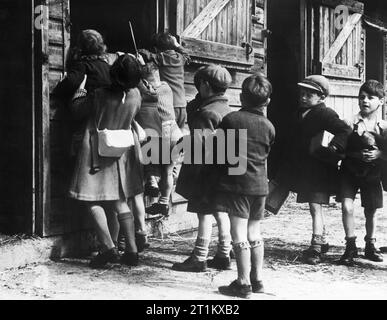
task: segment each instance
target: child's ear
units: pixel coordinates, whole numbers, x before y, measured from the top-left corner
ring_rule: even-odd
[[[326,97],[323,93],[320,97],[320,101],[323,102],[325,101]]]

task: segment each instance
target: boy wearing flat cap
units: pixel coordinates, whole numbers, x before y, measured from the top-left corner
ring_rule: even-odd
[[[291,179],[292,190],[297,193],[297,203],[309,203],[310,212],[312,217],[312,235],[311,244],[309,248],[303,252],[303,258],[306,263],[311,264],[316,264],[321,262],[321,255],[327,252],[329,248],[326,238],[324,221],[323,206],[329,204],[330,196],[336,193],[336,188],[338,180],[338,172],[337,163],[328,163],[311,153],[311,143],[314,138],[325,131],[335,135],[329,144],[325,151],[329,154],[335,155],[344,153],[351,128],[343,121],[339,117],[335,111],[327,107],[324,102],[329,93],[329,83],[327,79],[320,75],[312,75],[307,77],[302,81],[298,85],[300,89],[300,106],[295,116],[293,123],[293,137],[290,164],[292,168],[293,179]]]
[[[188,200],[187,212],[196,212],[199,220],[198,233],[194,249],[190,257],[181,263],[175,263],[172,268],[177,271],[196,272],[204,272],[209,267],[226,270],[230,268],[231,235],[229,218],[227,212],[217,212],[212,200],[217,178],[217,174],[214,165],[204,164],[204,158],[200,164],[189,164],[186,156],[176,186],[176,191]],[[218,65],[209,65],[199,69],[195,75],[195,85],[199,93],[195,99],[189,103],[187,107],[188,123],[191,136],[194,141],[199,139],[194,139],[195,130],[199,129],[214,132],[219,126],[224,116],[231,112],[225,93],[232,80],[231,76],[225,68]],[[207,259],[212,233],[213,216],[215,217],[218,227],[218,235],[219,239],[217,252],[215,257],[207,263]],[[194,163],[193,151],[190,163]],[[204,143],[200,141],[200,143],[204,150]]]

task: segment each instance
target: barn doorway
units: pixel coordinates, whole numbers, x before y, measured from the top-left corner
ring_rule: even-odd
[[[109,53],[119,51],[134,53],[134,49],[129,28],[129,21],[131,21],[134,31],[138,47],[140,48],[149,47],[151,42],[151,37],[157,30],[158,18],[157,20],[158,5],[158,1],[148,0],[137,0],[133,1],[119,0],[112,0],[108,2],[101,0],[84,0],[80,1],[72,1],[70,10],[71,14],[71,33],[72,45],[74,45],[78,34],[84,29],[94,29],[100,32],[103,36],[107,45]]]
[[[366,53],[367,51],[366,60],[366,79],[374,79],[379,81],[383,83],[384,81],[384,52],[385,54],[384,45],[384,38],[383,33],[374,28],[366,28]]]
[[[31,41],[32,37],[31,24],[32,11],[31,2],[20,0],[5,0],[0,2],[0,22],[2,26],[2,31],[0,35],[0,99],[2,107],[0,122],[2,149],[0,160],[0,233],[12,234],[19,233],[31,233],[33,212],[33,178],[33,131],[32,127],[33,110],[31,106],[32,96],[32,54]]]
[[[267,75],[273,86],[273,91],[271,103],[268,109],[268,117],[274,125],[276,129],[276,141],[273,147],[269,158],[268,167],[269,178],[274,178],[281,161],[284,157],[283,153],[285,149],[285,139],[289,132],[289,124],[288,119],[297,108],[298,94],[297,82],[301,79],[300,72],[301,59],[300,48],[301,41],[300,26],[300,0],[294,0],[285,1],[279,0],[271,0],[267,2],[267,21],[270,32],[267,44]]]

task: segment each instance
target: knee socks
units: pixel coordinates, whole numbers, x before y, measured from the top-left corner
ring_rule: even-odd
[[[219,235],[219,240],[217,248],[217,252],[216,255],[221,258],[229,258],[230,256],[230,252],[232,247],[231,242],[231,235]]]
[[[123,235],[124,233],[125,239],[126,247],[125,251],[130,252],[137,252],[137,248],[135,242],[135,233],[134,218],[131,212],[124,212],[118,214],[118,218]]]
[[[198,238],[197,237],[193,253],[194,257],[198,259],[200,261],[205,261],[207,258],[209,250],[210,239]]]

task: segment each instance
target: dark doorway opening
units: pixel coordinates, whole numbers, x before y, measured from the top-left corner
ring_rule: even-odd
[[[156,19],[157,9],[157,1],[149,0],[136,0],[132,1],[120,0],[113,0],[109,1],[101,0],[84,0],[80,1],[72,1],[70,10],[71,16],[72,29],[71,34],[72,44],[75,44],[76,39],[81,30],[86,29],[94,29],[100,32],[103,36],[107,45],[109,53],[119,51],[134,53],[134,48],[129,27],[129,21],[131,21],[133,27],[138,48],[150,46],[152,36],[156,31],[157,17]]]
[[[32,187],[33,165],[32,148],[33,140],[32,117],[33,112],[32,103],[32,50],[31,46],[32,34],[31,27],[32,7],[31,2],[22,0],[2,0],[0,4],[0,22],[2,29],[0,36],[0,99],[2,107],[0,122],[0,126],[2,141],[2,152],[0,160],[0,232],[8,234],[23,233],[30,233],[32,229],[33,205],[33,191]]]
[[[300,0],[294,0],[284,1],[280,0],[269,0],[267,9],[268,29],[272,32],[268,39],[267,59],[268,77],[273,86],[273,92],[271,101],[268,111],[268,117],[274,125],[276,129],[276,141],[271,152],[268,163],[268,170],[269,178],[274,178],[282,160],[287,158],[284,154],[286,143],[286,138],[289,133],[289,119],[296,109],[298,104],[298,92],[297,83],[300,78],[299,72],[301,60],[300,47],[301,40],[300,27]]]
[[[379,31],[373,28],[367,28],[366,33],[366,79],[374,79],[379,81],[383,83],[384,73],[384,52],[385,54],[384,45],[384,38],[383,34]]]

